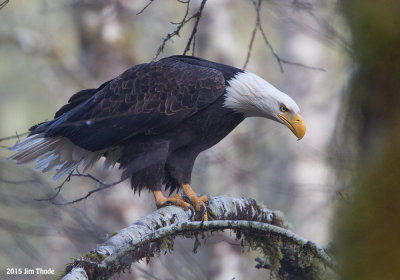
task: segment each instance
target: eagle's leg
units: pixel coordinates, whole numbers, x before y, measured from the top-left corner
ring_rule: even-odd
[[[187,202],[185,200],[182,196],[183,195],[177,194],[176,195],[169,197],[165,197],[161,191],[159,190],[155,190],[157,191],[153,191],[153,192],[155,199],[157,208],[161,208],[170,205],[175,205],[181,207],[186,211],[192,206]]]
[[[206,203],[208,202],[208,199],[206,195],[199,197],[197,195],[190,186],[189,184],[184,184],[182,185],[183,193],[186,195],[190,198],[191,202],[191,203],[194,207],[196,212],[198,212],[202,213],[202,219],[203,221],[207,221],[208,219]]]

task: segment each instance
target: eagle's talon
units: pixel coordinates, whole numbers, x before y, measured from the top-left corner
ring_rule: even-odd
[[[166,206],[173,205],[183,208],[186,211],[191,210],[190,219],[195,217],[201,219],[199,220],[207,221],[208,219],[206,203],[208,203],[208,199],[206,195],[198,197],[196,193],[191,189],[189,185],[183,185],[183,194],[177,194],[170,197],[165,197],[160,190],[153,191],[154,196],[156,201],[157,208],[161,208]]]
[[[191,205],[185,201],[181,194],[177,194],[168,198],[164,196],[161,191],[158,190],[153,192],[154,195],[156,200],[156,204],[157,208],[161,208],[167,206],[174,205],[183,208],[186,212],[191,206]]]
[[[174,201],[168,200],[164,203],[165,204],[160,207],[167,206],[176,205],[176,203],[172,202]]]
[[[199,201],[200,199],[205,205],[209,205],[209,199],[207,195],[202,195],[199,197]]]
[[[189,218],[191,221],[195,216],[196,212],[193,206],[191,205],[190,204],[188,211],[189,209],[191,214]]]
[[[208,202],[208,198],[205,194],[199,197],[193,190],[190,186],[189,184],[183,184],[182,186],[184,194],[181,196],[188,196],[190,199],[191,204],[194,208],[196,212],[196,217],[200,217],[201,220],[205,221],[209,220],[208,219],[206,204]]]
[[[205,215],[207,210],[205,205],[201,204],[200,207],[200,216],[203,217],[205,216],[203,215]]]
[[[182,198],[188,203],[192,205],[193,205],[193,203],[189,196],[185,194],[181,194]]]

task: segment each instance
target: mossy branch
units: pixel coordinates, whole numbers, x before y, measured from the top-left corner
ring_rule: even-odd
[[[221,197],[211,198],[208,207],[208,212],[213,221],[199,222],[190,220],[192,214],[178,207],[170,206],[158,210],[138,220],[128,227],[115,234],[107,241],[96,249],[77,259],[72,263],[67,265],[64,279],[105,279],[128,268],[135,262],[157,256],[161,252],[170,250],[173,246],[173,238],[179,236],[195,239],[199,245],[198,237],[207,238],[201,233],[229,229],[235,231],[237,239],[242,239],[244,245],[248,246],[252,249],[260,251],[269,264],[271,276],[276,279],[287,279],[295,274],[310,277],[307,279],[321,279],[321,269],[322,265],[335,269],[335,262],[326,253],[324,249],[288,230],[282,215],[279,211],[272,211],[257,203],[252,199],[227,197]],[[295,263],[288,261],[288,259],[296,259]],[[83,268],[84,272],[76,268]]]

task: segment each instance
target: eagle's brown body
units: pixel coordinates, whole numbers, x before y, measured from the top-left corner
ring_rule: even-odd
[[[194,161],[200,152],[216,144],[243,120],[243,115],[223,107],[225,88],[229,79],[242,70],[231,67],[191,57],[175,56],[147,64],[138,65],[126,71],[118,77],[104,84],[98,89],[85,90],[73,95],[68,104],[62,107],[56,114],[54,120],[34,127],[30,135],[45,133],[43,137],[65,137],[75,145],[91,152],[104,151],[105,158],[113,151],[118,151],[119,155],[117,160],[124,171],[124,176],[131,178],[132,188],[139,191],[143,188],[158,190],[164,185],[172,191],[185,184],[189,184]]]

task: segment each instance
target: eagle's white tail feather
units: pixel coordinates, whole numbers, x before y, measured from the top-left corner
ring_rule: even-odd
[[[26,164],[36,160],[39,157],[52,151],[55,147],[57,143],[51,142],[45,139],[42,140],[44,141],[35,141],[35,145],[24,145],[16,151],[21,151],[16,154],[16,156],[17,164]]]
[[[120,147],[116,147],[116,148],[108,150],[107,152],[107,156],[103,164],[103,170],[107,170],[110,167],[114,167],[122,155],[123,149]]]
[[[44,141],[47,139],[42,138],[38,138],[37,135],[32,136],[28,137],[27,138],[11,147],[10,150],[17,151],[17,153],[11,158],[17,161],[17,164],[23,164],[28,163],[33,160],[31,158],[33,152],[37,152],[48,145],[47,141]]]
[[[44,168],[40,171],[44,172],[47,172],[57,170],[62,168],[63,164],[64,163],[60,163],[57,156],[55,156],[55,158],[53,160],[49,160],[47,167]]]
[[[75,145],[68,139],[64,137],[44,137],[44,134],[37,134],[28,137],[22,141],[16,144],[9,149],[17,152],[8,158],[17,162],[17,164],[27,164],[36,161],[37,163],[33,169],[45,172],[56,170],[56,173],[53,177],[54,180],[58,180],[72,172],[77,167],[82,164],[85,170],[92,166],[98,160],[103,156],[106,151],[106,149],[94,152],[86,150]],[[119,158],[110,160],[114,164]]]
[[[71,173],[73,170],[79,166],[80,162],[65,162],[65,164],[59,169],[57,169],[57,171],[55,175],[53,177],[54,180],[56,181]]]
[[[95,153],[93,153],[84,159],[82,163],[83,167],[83,171],[86,172],[86,170],[93,166],[95,162],[99,160],[104,153],[103,151],[103,154]]]
[[[33,145],[37,142],[39,141],[40,142],[43,138],[44,137],[40,137],[38,133],[37,135],[33,135],[26,138],[20,142],[16,144],[8,149],[15,151],[22,147],[26,146]]]
[[[51,152],[53,151],[49,151],[47,152],[38,158],[37,159],[37,163],[34,169],[37,170],[45,172],[50,170],[51,168],[55,166],[55,165],[57,161],[57,155],[55,155]],[[55,163],[55,164],[51,165],[52,162]]]

